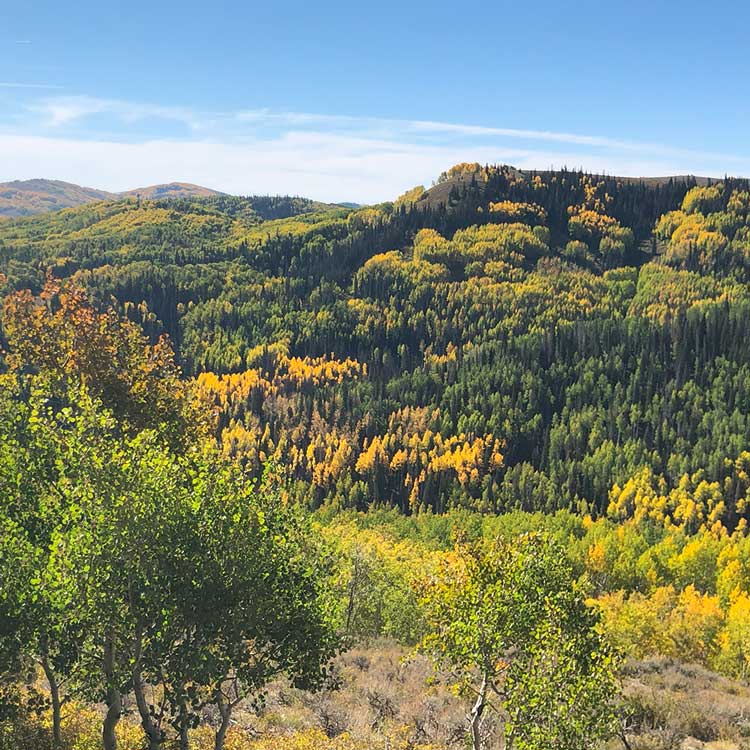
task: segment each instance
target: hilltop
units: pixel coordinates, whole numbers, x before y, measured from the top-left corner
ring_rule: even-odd
[[[74,207],[97,201],[110,201],[131,196],[139,196],[144,199],[171,198],[201,198],[223,195],[220,192],[196,185],[178,182],[144,187],[117,193],[81,186],[63,181],[44,179],[32,179],[0,183],[0,217],[15,217],[32,215]]]
[[[7,182],[0,184],[0,216],[21,216],[47,212],[68,208],[99,200],[110,200],[116,197],[113,193],[55,180],[39,179]]]
[[[484,181],[488,170],[477,163],[462,163],[454,166],[440,175],[430,188],[418,186],[404,194],[408,201],[436,207],[442,204],[447,205],[454,201],[457,192],[463,192]],[[627,177],[592,173],[587,176],[596,181],[613,185],[641,185],[648,188],[663,189],[677,185],[706,186],[719,182],[717,178],[705,177],[686,174],[682,175],[661,176]],[[584,174],[580,172],[564,170],[522,170],[506,165],[502,168],[507,177],[519,183],[533,183],[537,177],[542,181],[548,181],[556,175],[563,174]]]
[[[173,182],[172,183],[162,184],[129,190],[118,194],[120,197],[135,196],[148,200],[175,198],[200,198],[224,195],[224,193],[197,185],[189,183]]]

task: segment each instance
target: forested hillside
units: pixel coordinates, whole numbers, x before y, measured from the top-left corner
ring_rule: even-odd
[[[613,494],[635,481],[673,523],[694,528],[710,518],[732,530],[745,514],[750,406],[750,351],[743,337],[749,322],[750,227],[748,181],[701,182],[685,178],[639,182],[572,172],[523,173],[508,167],[456,166],[430,189],[416,188],[392,203],[361,209],[327,208],[297,199],[242,199],[223,196],[200,200],[101,203],[0,225],[0,243],[5,289],[42,289],[47,272],[85,286],[101,306],[114,303],[154,339],[168,333],[183,368],[216,405],[217,426],[226,450],[259,470],[268,458],[281,459],[296,483],[296,493],[314,505],[363,508],[379,503],[410,510],[462,506],[491,511],[571,508],[605,514]]]

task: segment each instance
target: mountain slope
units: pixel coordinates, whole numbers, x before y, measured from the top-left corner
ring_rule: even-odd
[[[0,183],[0,216],[23,216],[52,211],[73,207],[94,201],[113,199],[115,195],[108,192],[61,181],[44,179],[29,180]]]
[[[731,179],[706,187],[689,178],[652,183],[566,171],[530,174],[507,167],[457,166],[428,191],[420,188],[395,202],[354,210],[313,205],[300,199],[216,197],[165,201],[119,200],[0,224],[0,267],[5,289],[42,288],[47,270],[86,286],[96,300],[115,304],[154,337],[168,332],[186,374],[197,375],[217,406],[228,452],[240,455],[256,470],[294,444],[293,477],[306,502],[363,509],[370,502],[441,511],[456,505],[495,510],[579,510],[631,513],[631,494],[661,502],[676,523],[698,525],[686,503],[694,491],[703,518],[720,519],[728,529],[747,519],[750,431],[750,350],[745,343],[750,317],[750,181]],[[700,483],[732,490],[720,504]]]
[[[170,183],[154,185],[125,191],[118,195],[125,197],[132,196],[138,196],[143,199],[154,200],[168,198],[198,198],[224,195],[224,193],[190,183],[174,182]]]
[[[33,179],[0,183],[0,217],[21,217],[75,207],[96,201],[109,200],[117,200],[124,197],[139,197],[147,200],[164,199],[205,198],[225,195],[215,190],[192,184],[176,182],[142,187],[118,193],[85,187],[63,181],[44,179]]]

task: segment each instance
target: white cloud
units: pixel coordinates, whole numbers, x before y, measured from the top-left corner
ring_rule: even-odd
[[[138,143],[32,136],[0,135],[0,163],[5,173],[1,179],[54,178],[114,191],[176,180],[196,183],[231,193],[301,194],[322,200],[372,202],[391,199],[416,184],[428,184],[431,179],[455,162],[476,160],[482,163],[511,163],[522,168],[577,167],[629,176],[667,174],[688,171],[687,164],[666,159],[634,159],[632,154],[593,155],[492,145],[424,145],[319,132],[291,131],[270,139],[256,139],[241,143],[228,143],[209,140],[154,140]]]
[[[55,178],[115,191],[175,180],[198,183],[231,193],[293,193],[325,200],[377,201],[391,199],[417,184],[429,184],[438,174],[456,162],[509,163],[522,168],[568,167],[631,176],[689,173],[717,176],[750,172],[748,157],[678,149],[654,143],[639,143],[604,136],[438,122],[277,111],[265,109],[209,113],[190,109],[84,96],[46,97],[26,105],[23,116],[12,121],[13,132],[0,133],[0,179],[43,177]]]
[[[127,125],[142,120],[170,120],[182,123],[191,127],[199,127],[202,119],[187,108],[163,106],[130,102],[119,100],[76,95],[48,98],[28,106],[29,111],[43,116],[43,125],[55,128],[88,118],[94,115],[107,114]]]
[[[51,100],[39,106],[32,107],[32,109],[45,115],[48,119],[48,124],[53,127],[64,125],[84,117],[104,111],[104,104],[98,100],[78,97],[72,100]]]
[[[708,160],[750,163],[750,158],[727,154],[675,148],[656,143],[647,143],[615,139],[604,136],[537,130],[493,127],[425,120],[410,120],[287,112],[273,112],[267,109],[238,112],[233,118],[238,121],[260,125],[283,127],[314,127],[366,134],[378,133],[406,139],[415,135],[428,136],[438,135],[482,139],[492,138],[559,143],[577,146],[587,146],[602,149]]]
[[[359,117],[292,112],[273,112],[267,109],[240,111],[235,117],[238,121],[252,124],[296,127],[305,126],[313,126],[370,132],[375,131],[385,131],[393,133],[430,135],[445,134],[457,136],[496,136],[528,140],[536,140],[595,146],[623,148],[638,148],[636,145],[599,136],[581,135],[544,131],[489,127],[424,120],[407,120],[388,118]]]

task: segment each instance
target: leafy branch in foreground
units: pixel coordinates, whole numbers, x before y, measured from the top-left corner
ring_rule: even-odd
[[[250,485],[241,473],[211,452],[175,458],[145,433],[119,447],[110,440],[79,475],[76,483],[67,485],[68,513],[54,540],[50,571],[55,592],[64,599],[60,606],[84,627],[91,653],[97,654],[82,670],[81,685],[89,699],[104,702],[108,709],[104,724],[104,750],[115,750],[115,728],[123,712],[123,694],[132,690],[150,750],[160,748],[173,728],[184,750],[189,746],[189,731],[197,722],[197,711],[214,704],[220,717],[215,739],[216,750],[222,749],[234,707],[245,698],[258,697],[268,680],[283,672],[300,685],[315,687],[325,676],[327,663],[336,647],[327,605],[325,566],[300,517],[270,488]]]
[[[105,706],[101,740],[105,750],[115,750],[126,694],[133,694],[148,749],[155,750],[174,738],[186,750],[200,710],[213,704],[220,717],[215,734],[215,750],[222,749],[234,707],[245,698],[259,699],[268,680],[283,673],[296,685],[314,688],[322,682],[337,645],[329,600],[327,559],[296,507],[287,503],[271,481],[258,484],[204,440],[188,386],[180,381],[166,341],[152,348],[138,331],[111,313],[97,314],[77,292],[62,292],[54,284],[40,301],[22,294],[5,305],[9,371],[0,380],[0,680],[18,680],[34,661],[42,667],[50,687],[54,747],[61,747],[61,711],[64,701],[75,694]]]
[[[481,750],[485,743],[483,728],[487,708],[497,713],[500,723],[500,747],[516,750],[541,750],[552,746],[561,750],[583,750],[614,730],[615,658],[599,631],[597,614],[586,605],[584,593],[563,553],[542,534],[528,534],[513,540],[459,547],[440,574],[425,582],[422,601],[431,630],[420,646],[438,662],[456,671],[464,687],[474,696],[474,704],[468,716],[474,750]]]

